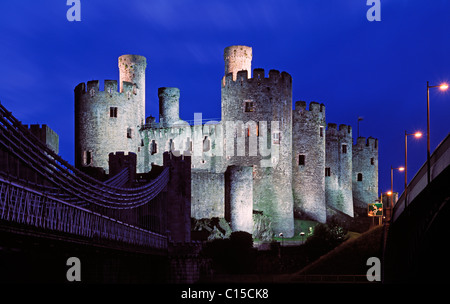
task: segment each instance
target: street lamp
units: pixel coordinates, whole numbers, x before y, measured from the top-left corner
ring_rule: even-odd
[[[429,93],[429,89],[432,88],[437,88],[437,87],[442,91],[444,91],[448,89],[448,84],[444,83],[440,85],[436,86],[430,86],[428,80],[427,83],[427,179],[428,185],[430,182],[430,108]]]
[[[421,132],[417,132],[410,134],[408,134],[405,130],[405,169],[404,167],[405,175],[405,191],[404,189],[405,197],[405,207],[406,209],[407,199],[407,136],[413,136],[417,138],[423,137]]]
[[[391,212],[393,209],[393,171],[396,170],[400,171],[401,172],[405,171],[405,167],[401,167],[393,168],[391,165],[391,186],[390,195],[388,191],[388,193],[391,197],[390,208],[391,206]],[[392,213],[391,216],[392,218]]]

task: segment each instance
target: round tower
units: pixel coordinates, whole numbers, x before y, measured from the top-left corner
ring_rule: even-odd
[[[378,195],[378,140],[374,138],[370,137],[366,139],[365,137],[358,137],[357,142],[353,147],[353,173],[352,177],[353,187],[353,194],[354,206],[363,212],[366,212],[367,208],[367,204],[375,202]]]
[[[224,52],[225,70],[225,76],[232,72],[233,76],[233,80],[236,80],[237,73],[238,71],[247,70],[250,77],[251,70],[252,52],[252,48],[247,46],[239,45],[230,46],[225,48]]]
[[[338,129],[336,124],[330,122],[326,131],[326,140],[325,185],[325,190],[326,204],[331,215],[336,210],[344,213],[350,216],[354,216],[352,189],[352,131],[351,126],[341,124]]]
[[[295,103],[295,108],[293,112],[293,120],[292,141],[293,151],[292,155],[293,163],[293,173],[292,177],[293,181],[294,212],[299,218],[310,219],[324,223],[326,222],[325,185],[325,129],[326,125],[325,118],[325,106],[316,102],[311,102],[308,110],[305,101],[300,101]]]
[[[252,175],[253,170],[251,166],[229,166],[226,172],[225,188],[226,193],[225,206],[226,218],[230,219],[232,231],[244,231],[252,234],[253,224],[253,198],[252,194],[253,190],[253,179]]]
[[[179,115],[179,105],[180,91],[178,88],[170,87],[162,87],[158,89],[159,104],[159,108],[160,122],[161,127],[169,127],[171,126],[180,120]]]
[[[130,83],[135,87],[132,93],[136,95],[136,100],[139,105],[136,114],[136,118],[139,122],[139,124],[144,124],[145,120],[145,72],[147,65],[146,58],[143,56],[126,54],[128,55],[123,55],[118,58],[119,76],[120,76],[119,83],[120,88],[120,92],[124,92],[124,82]]]
[[[120,151],[137,153],[139,160],[141,142],[138,130],[139,121],[136,114],[139,108],[139,104],[135,94],[133,93],[134,89],[130,82],[124,82],[123,92],[118,92],[118,86],[117,81],[111,80],[105,80],[104,85],[104,90],[99,90],[99,80],[93,80],[86,83],[80,83],[75,89],[75,164],[78,168],[89,167],[96,167],[103,168],[107,173],[109,170],[109,154]]]
[[[226,74],[223,79],[221,94],[222,116],[222,123],[224,138],[224,158],[228,165],[245,166],[253,166],[253,209],[268,217],[271,221],[274,234],[282,233],[287,237],[293,236],[294,230],[292,185],[292,78],[288,73],[275,70],[270,70],[267,77],[263,69],[253,69],[253,77],[250,77],[251,49],[241,46],[233,46],[225,49],[225,70]]]

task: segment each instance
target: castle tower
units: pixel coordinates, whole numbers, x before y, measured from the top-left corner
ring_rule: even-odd
[[[222,123],[224,138],[224,156],[229,165],[244,166],[253,166],[253,208],[271,218],[273,230],[277,234],[282,232],[286,237],[292,236],[294,232],[292,187],[292,79],[289,73],[270,70],[267,78],[263,69],[254,69],[253,78],[249,78],[250,71],[243,64],[236,68],[230,63],[244,62],[248,66],[250,62],[249,49],[234,46],[226,49],[225,54],[234,54],[235,49],[239,60],[225,56],[226,66],[225,72],[230,72],[223,78],[221,95],[222,105]],[[236,69],[240,70],[233,76]]]
[[[253,195],[252,197],[253,189],[253,168],[250,166],[243,167],[239,166],[229,166],[226,172],[225,185],[225,192],[226,218],[230,219],[232,231],[244,231],[252,234],[253,224]]]
[[[326,125],[325,118],[325,105],[314,102],[311,102],[308,110],[304,101],[300,101],[295,103],[295,108],[293,112],[292,147],[293,171],[292,175],[293,183],[294,211],[296,215],[301,218],[306,218],[321,222],[326,222],[325,185],[325,129]]]
[[[357,137],[357,143],[353,147],[352,151],[353,155],[353,170],[352,179],[354,204],[355,208],[361,209],[365,212],[367,208],[367,204],[375,202],[378,195],[378,140],[371,137],[367,138],[361,137]]]
[[[124,55],[119,58],[120,77],[121,81],[119,92],[117,80],[104,80],[104,90],[100,90],[99,81],[94,80],[78,84],[74,90],[75,96],[75,164],[77,168],[90,167],[98,167],[104,169],[108,174],[109,170],[108,160],[109,154],[119,151],[137,153],[138,163],[143,159],[141,155],[142,140],[139,132],[140,126],[144,121],[145,104],[145,71],[146,61],[145,57],[134,55]]]
[[[168,87],[162,87],[158,89],[159,104],[160,122],[160,127],[168,127],[172,126],[180,120],[179,115],[179,105],[180,91],[178,88]]]
[[[131,83],[136,86],[136,100],[139,104],[137,110],[136,117],[140,124],[144,124],[145,120],[145,72],[147,64],[145,56],[135,55],[123,55],[118,58],[120,92],[124,92],[124,87],[123,83],[127,82]]]
[[[351,126],[341,124],[338,129],[336,124],[330,122],[326,131],[326,145],[325,178],[325,193],[327,208],[327,213],[331,214],[336,210],[353,217],[354,213],[353,207],[352,186],[352,131]]]
[[[230,46],[224,49],[225,72],[225,76],[232,72],[233,76],[233,80],[235,81],[237,76],[237,71],[247,70],[250,75],[251,71],[252,51],[251,47],[240,45],[236,45],[234,46]]]

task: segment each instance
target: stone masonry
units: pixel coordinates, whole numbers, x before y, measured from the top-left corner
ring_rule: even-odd
[[[224,48],[225,73],[221,81],[221,121],[205,122],[195,113],[193,125],[179,118],[179,104],[183,101],[180,89],[172,87],[159,87],[159,122],[152,116],[145,118],[145,71],[147,64],[146,58],[138,55],[124,55],[119,57],[120,82],[105,79],[105,89],[101,91],[97,80],[81,83],[75,89],[75,163],[78,168],[90,167],[103,169],[108,174],[108,154],[120,151],[137,154],[137,173],[149,172],[155,164],[160,166],[164,163],[163,152],[170,151],[176,156],[190,157],[191,165],[191,217],[197,219],[217,217],[229,220],[231,229],[252,232],[254,213],[270,219],[273,233],[290,237],[294,236],[294,218],[304,218],[326,223],[330,210],[353,216],[354,202],[363,206],[375,201],[378,191],[378,140],[359,138],[356,144],[352,144],[352,131],[350,126],[326,123],[325,106],[321,103],[297,101],[293,110],[292,84],[293,80],[290,74],[274,70],[252,69],[252,47],[238,45]]]

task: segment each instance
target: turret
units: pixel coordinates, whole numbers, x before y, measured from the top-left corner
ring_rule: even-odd
[[[159,104],[160,122],[160,127],[169,127],[173,125],[180,120],[179,115],[179,105],[180,91],[178,88],[168,87],[162,87],[158,89]]]
[[[136,114],[138,120],[142,125],[145,120],[145,72],[147,65],[146,59],[144,56],[136,55],[121,55],[118,60],[119,73],[120,77],[119,81],[120,85],[120,92],[124,91],[123,83],[127,82],[131,83],[137,87],[135,92],[137,96],[136,100],[138,100],[139,104],[138,111]]]
[[[251,47],[240,45],[236,45],[234,46],[230,46],[224,49],[225,72],[225,76],[232,72],[233,76],[233,80],[236,80],[237,73],[238,71],[247,70],[250,75],[251,71],[252,51]]]

